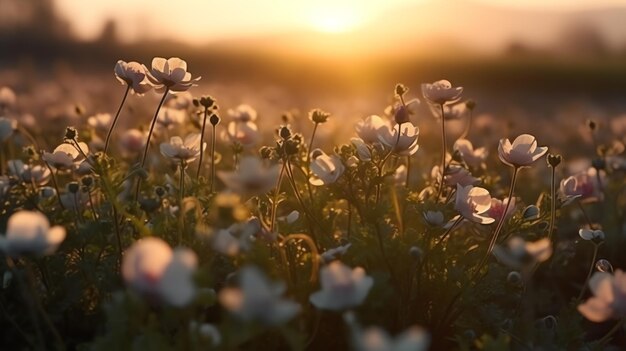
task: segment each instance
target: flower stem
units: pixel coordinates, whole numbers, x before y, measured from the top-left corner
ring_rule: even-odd
[[[131,87],[132,86],[128,85],[124,94],[123,98],[111,125],[107,134],[106,140],[105,141],[104,154],[107,154],[108,148],[110,143],[110,139],[115,126],[117,122],[126,99],[131,88]]]
[[[548,238],[551,242],[554,230],[554,226],[556,218],[556,193],[555,178],[555,174],[556,170],[555,167],[551,167],[551,215],[549,228],[548,233]]]
[[[212,130],[211,151],[211,175],[210,188],[210,192],[213,193],[214,189],[215,177],[216,173],[215,164],[215,158],[216,136],[216,126],[212,124]]]
[[[184,228],[184,217],[185,215],[183,205],[185,186],[184,180],[185,176],[185,161],[181,159],[180,166],[180,171],[179,194],[179,231],[178,244],[181,245],[182,243]]]
[[[161,99],[153,117],[144,149],[141,160],[140,164],[140,168],[143,168],[145,164],[150,144],[151,139],[157,119],[158,119],[158,114],[169,92],[169,88],[165,88],[165,91]],[[138,199],[141,186],[142,178],[138,178],[135,194],[135,201],[139,200]]]
[[[274,233],[276,221],[277,214],[278,200],[279,195],[283,177],[286,165],[286,163],[283,163],[277,182],[275,189],[275,191],[272,202],[272,206],[271,219],[270,229],[271,233]]]
[[[475,275],[479,273],[481,269],[487,262],[491,253],[497,242],[500,232],[503,228],[507,213],[509,209],[514,192],[515,185],[517,180],[518,173],[520,168],[515,166],[512,178],[508,196],[508,200],[503,212],[500,218],[496,228],[493,234],[487,251],[485,255],[478,266]]]
[[[585,281],[577,298],[577,302],[578,301],[582,300],[584,294],[587,288],[588,283],[592,275],[597,257],[599,248],[599,245],[593,242],[594,246],[594,251],[592,257],[591,263]]]
[[[198,166],[196,174],[196,179],[198,179],[202,165],[204,152],[204,140],[206,123],[208,111],[208,108],[205,107],[204,111],[204,115],[203,122],[201,130],[200,149],[200,153]]]
[[[623,319],[616,323],[615,325],[607,334],[597,341],[596,340],[596,344],[600,347],[603,347],[605,343],[607,343],[613,335],[623,327],[625,320]]]
[[[438,192],[437,199],[438,200],[443,190],[443,186],[445,173],[445,163],[446,159],[447,147],[445,127],[445,118],[444,105],[440,103],[442,134],[442,151],[441,164],[440,168],[441,176]]]
[[[44,161],[44,162],[49,170],[51,175],[52,182],[55,189],[55,190],[59,204],[62,210],[66,209],[61,199],[61,197],[57,181],[58,169],[54,172],[51,167],[48,163]]]
[[[466,139],[469,134],[471,128],[473,116],[473,109],[470,109],[468,117],[468,119],[465,130],[459,138],[460,139]]]
[[[582,213],[585,220],[589,226],[592,230],[594,229],[594,225],[584,208],[581,202],[577,199],[576,201]]]
[[[378,178],[382,178],[384,167],[385,164],[399,143],[401,134],[401,123],[398,124],[398,133],[395,144],[383,158],[378,167]],[[380,196],[382,184],[382,179],[378,179],[378,183],[376,186],[376,195],[375,200],[376,205],[378,205],[380,200]]]

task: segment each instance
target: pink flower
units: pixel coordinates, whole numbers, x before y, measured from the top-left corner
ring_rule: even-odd
[[[387,148],[392,148],[393,152],[402,156],[407,156],[415,154],[419,147],[418,142],[419,132],[419,128],[415,126],[410,122],[406,122],[401,125],[395,125],[393,129],[381,128],[378,131],[378,140]],[[401,126],[400,136],[398,135]]]
[[[512,144],[508,139],[501,139],[499,145],[498,151],[500,160],[507,165],[514,167],[525,167],[529,166],[534,162],[541,157],[548,151],[548,147],[538,147],[536,139],[534,136],[527,134],[522,134],[516,138]]]
[[[488,212],[491,206],[491,197],[489,193],[486,189],[469,185],[464,187],[457,183],[457,189],[455,205],[455,209],[466,219],[476,223],[485,224],[493,223],[495,219],[488,216]]]
[[[475,149],[470,141],[465,139],[458,139],[454,144],[453,148],[458,151],[461,156],[463,160],[467,165],[473,169],[480,168],[484,163],[486,159],[488,154],[487,150],[483,147]]]
[[[602,322],[611,319],[623,318],[626,317],[626,273],[618,269],[614,275],[604,272],[596,272],[589,281],[589,287],[594,296],[590,298],[584,303],[578,306],[578,311],[585,317],[591,321],[596,322]]]
[[[582,201],[587,202],[592,202],[602,200],[604,195],[601,189],[600,183],[604,177],[602,175],[599,182],[596,169],[592,167],[585,171],[581,172],[562,180],[560,184],[560,193],[564,198],[564,202],[568,203],[578,198]]]
[[[190,249],[178,248],[173,251],[167,243],[161,239],[153,237],[148,237],[137,241],[125,252],[122,265],[122,275],[127,285],[140,294],[158,301],[162,301],[178,307],[184,306],[191,302],[195,294],[195,287],[192,279],[192,275],[197,265],[197,257]]]
[[[488,212],[488,215],[493,218],[502,218],[502,216],[509,200],[507,196],[504,200],[501,200],[494,198],[491,199],[491,206]],[[507,219],[511,217],[515,210],[515,197],[513,197],[507,211],[505,219]]]

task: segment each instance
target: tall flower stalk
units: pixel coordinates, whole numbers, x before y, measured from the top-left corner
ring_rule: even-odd
[[[200,105],[204,107],[203,121],[201,129],[201,134],[200,145],[204,145],[204,139],[207,119],[209,110],[214,106],[215,101],[211,96],[206,96],[194,101],[194,105],[198,106]],[[199,161],[197,170],[196,174],[196,178],[199,178],[200,172],[202,168],[202,165],[204,153],[203,147],[200,152]],[[213,149],[212,152],[213,154]]]
[[[128,85],[123,96],[123,98],[121,102],[114,118],[107,134],[105,142],[104,150],[104,154],[107,154],[111,136],[119,117],[127,97],[131,89],[131,85]]]

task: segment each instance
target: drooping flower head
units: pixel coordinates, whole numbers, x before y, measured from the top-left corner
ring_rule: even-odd
[[[500,140],[498,149],[500,161],[508,165],[514,167],[527,167],[541,157],[548,151],[548,147],[538,147],[536,139],[534,136],[527,134],[522,134],[515,139],[512,144],[508,139],[504,138]]]

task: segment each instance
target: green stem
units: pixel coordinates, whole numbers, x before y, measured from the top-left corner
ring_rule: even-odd
[[[479,274],[481,269],[487,262],[497,242],[501,230],[502,230],[512,200],[517,179],[518,173],[520,169],[519,167],[515,167],[514,170],[508,195],[508,200],[504,210],[501,216],[497,225],[496,229],[493,234],[487,251],[485,255],[478,266],[475,275]]]
[[[447,145],[445,127],[445,118],[444,105],[440,103],[441,118],[441,122],[442,130],[441,128],[442,136],[442,153],[440,170],[441,174],[441,178],[439,184],[437,199],[437,202],[440,197],[443,190],[443,186],[445,173],[445,165],[447,149]]]
[[[553,240],[552,239],[556,217],[556,197],[555,174],[555,167],[550,167],[552,168],[551,173],[551,216],[549,228],[548,233],[548,238],[551,242]]]
[[[211,152],[211,177],[210,188],[210,192],[213,193],[214,189],[214,185],[216,173],[215,165],[215,161],[216,133],[216,127],[214,124],[212,127],[212,131]]]
[[[104,150],[104,154],[107,154],[108,148],[110,143],[110,139],[115,126],[117,122],[126,99],[131,88],[131,87],[132,86],[128,85],[124,94],[123,98],[111,125],[108,132],[106,137]]]
[[[169,92],[169,88],[165,88],[165,91],[159,103],[152,120],[148,135],[142,156],[140,164],[140,168],[143,168],[145,164],[149,148],[152,135],[158,118],[158,114]],[[142,178],[138,178],[135,194],[135,201],[139,200],[138,199],[141,186]]]
[[[594,251],[592,257],[591,263],[586,278],[579,294],[577,298],[577,301],[581,301],[587,288],[588,283],[592,275],[597,257],[599,248],[598,244],[592,242],[594,245]]]
[[[208,111],[208,108],[205,107],[204,111],[204,115],[203,122],[201,130],[200,151],[199,161],[197,170],[196,175],[196,179],[198,179],[202,165],[204,152],[204,146],[203,148],[204,143],[204,139],[206,123]]]

